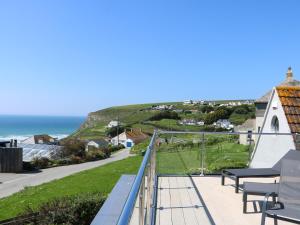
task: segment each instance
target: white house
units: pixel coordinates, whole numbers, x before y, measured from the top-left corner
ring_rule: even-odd
[[[291,149],[298,149],[299,145],[296,137],[296,133],[300,133],[300,87],[282,86],[278,86],[272,90],[261,127],[261,133],[274,133],[274,135],[259,135],[256,141],[256,145],[252,155],[250,166],[254,168],[259,168],[272,167],[285,153]],[[276,135],[276,133],[288,133],[292,135]]]
[[[92,147],[96,148],[105,147],[109,146],[108,145],[108,142],[104,140],[98,139],[100,140],[89,140],[86,144],[86,151],[90,150],[88,149]]]
[[[106,126],[109,128],[116,127],[120,124],[119,123],[118,121],[110,121],[108,125]]]
[[[130,148],[148,138],[148,135],[142,132],[141,129],[132,129],[129,131],[125,130],[124,132],[117,136],[112,138],[111,141],[112,144],[115,145],[121,144],[125,146],[126,148]]]

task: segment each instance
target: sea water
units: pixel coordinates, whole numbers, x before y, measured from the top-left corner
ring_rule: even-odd
[[[5,140],[16,139],[19,141],[23,140],[33,135],[38,134],[47,134],[56,138],[60,139],[65,137],[76,131],[84,121],[86,117],[64,116],[36,116],[4,115],[0,115],[0,140]]]

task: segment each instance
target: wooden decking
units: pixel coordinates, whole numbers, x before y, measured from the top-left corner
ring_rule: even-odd
[[[210,221],[204,206],[196,190],[190,177],[159,177],[158,184],[157,206],[156,221],[156,225],[208,225],[212,224]]]
[[[225,225],[260,225],[261,219],[260,207],[264,196],[248,196],[248,213],[244,214],[243,211],[242,192],[236,194],[234,188],[234,183],[231,179],[226,179],[226,186],[221,186],[221,176],[206,176],[202,177],[198,176],[189,177],[171,176],[167,176],[163,177],[159,177],[158,183],[157,200],[156,221],[156,225],[204,225],[208,224]],[[245,181],[273,183],[275,178],[251,178],[249,179],[240,179],[241,184]],[[138,204],[137,204],[132,217],[132,225],[138,225]],[[274,225],[274,221],[268,217],[265,225]],[[292,224],[287,222],[278,221],[278,225],[287,225]],[[211,215],[211,220],[209,215]]]

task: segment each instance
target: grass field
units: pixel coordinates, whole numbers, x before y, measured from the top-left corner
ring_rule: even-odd
[[[202,154],[204,161],[204,168],[206,173],[213,173],[218,172],[224,168],[239,168],[247,166],[249,154],[247,145],[245,146],[233,143],[227,143],[225,142],[210,146],[206,146],[205,151],[201,154],[201,147],[197,147],[185,148],[169,151],[162,148],[157,154],[157,170],[159,174],[196,174],[200,173]]]
[[[139,168],[142,158],[143,157],[138,156],[132,157],[100,167],[78,173],[64,178],[40,185],[26,188],[22,191],[8,197],[0,199],[0,220],[1,220],[13,217],[21,213],[29,206],[36,209],[43,203],[65,196],[69,196],[88,193],[102,193],[105,195],[110,192],[122,174],[135,174]]]

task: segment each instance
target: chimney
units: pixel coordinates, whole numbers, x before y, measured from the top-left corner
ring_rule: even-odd
[[[10,148],[14,147],[13,146],[13,139],[11,139],[10,142]]]
[[[17,140],[15,138],[14,143],[14,147],[17,147]]]
[[[293,74],[292,69],[293,68],[289,67],[287,72],[286,75],[286,79],[289,80],[293,79]]]

